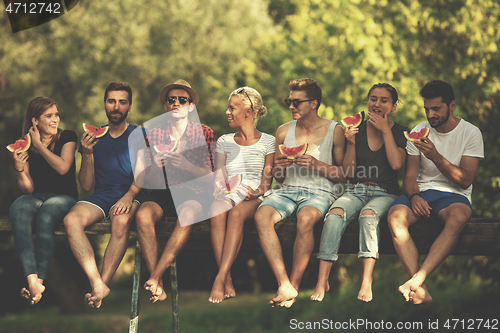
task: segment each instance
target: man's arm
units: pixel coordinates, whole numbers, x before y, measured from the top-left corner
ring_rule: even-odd
[[[81,166],[78,177],[81,186],[85,191],[89,191],[93,188],[94,184],[94,177],[95,173],[94,168],[94,163],[93,148],[98,140],[96,139],[94,134],[88,132],[84,132],[81,139],[82,149],[82,155]]]
[[[420,163],[420,155],[408,155],[407,157],[405,174],[403,182],[403,185],[405,192],[411,203],[411,208],[413,212],[416,216],[430,216],[430,212],[431,208],[426,200],[425,200],[419,196],[420,191],[417,182],[417,177],[419,173]]]
[[[278,148],[280,144],[283,144],[287,131],[288,131],[289,123],[282,125],[278,128],[276,135],[276,140],[275,144],[276,148],[276,152],[274,156],[274,166],[272,170],[272,175],[276,180],[277,182],[281,183],[285,180],[286,176],[286,168],[293,164],[292,160],[287,159],[285,155],[281,154]]]
[[[433,162],[442,174],[463,189],[467,189],[472,184],[479,165],[479,157],[463,156],[459,166],[456,166],[451,163],[439,153],[430,139],[426,138],[422,141],[414,142],[415,146],[429,159]]]

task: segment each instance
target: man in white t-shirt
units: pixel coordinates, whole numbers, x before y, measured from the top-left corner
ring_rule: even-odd
[[[419,131],[424,128],[430,128],[429,136],[419,141],[407,143],[407,158],[404,185],[406,196],[400,196],[394,202],[388,213],[388,222],[395,248],[405,269],[411,278],[398,288],[405,300],[418,304],[431,302],[432,298],[427,289],[424,282],[427,277],[454,249],[460,233],[472,215],[471,196],[472,184],[480,161],[484,156],[482,134],[478,128],[453,114],[456,105],[452,85],[440,80],[428,82],[419,92],[423,98],[425,111],[428,121],[417,125],[412,132]],[[431,247],[423,263],[420,267],[418,251],[407,229],[419,220],[427,218],[436,219],[444,222],[444,228]]]

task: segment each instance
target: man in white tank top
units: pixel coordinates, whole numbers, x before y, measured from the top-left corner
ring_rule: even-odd
[[[413,132],[426,128],[430,129],[428,137],[416,142],[408,141],[406,149],[408,154],[404,184],[406,196],[397,197],[388,213],[388,221],[391,231],[395,248],[407,272],[411,278],[398,288],[405,300],[418,304],[431,302],[432,298],[427,289],[424,282],[428,275],[451,253],[457,242],[460,232],[472,215],[471,196],[472,184],[480,161],[484,156],[482,134],[477,127],[454,115],[453,111],[456,105],[452,86],[444,81],[436,80],[427,83],[419,92],[423,99],[427,121],[416,126]],[[429,219],[444,223],[444,228],[431,247],[423,264],[419,266],[419,253],[408,231],[409,226],[422,219]]]
[[[272,306],[290,307],[298,294],[299,284],[313,250],[314,244],[313,228],[316,222],[323,219],[336,197],[336,183],[342,179],[341,165],[344,157],[344,135],[343,128],[333,121],[318,116],[318,109],[321,102],[321,89],[317,81],[310,79],[300,79],[290,81],[289,87],[291,91],[289,99],[285,100],[291,112],[293,121],[282,125],[278,128],[276,136],[276,150],[273,175],[278,182],[283,184],[283,188],[266,197],[258,209],[254,217],[259,235],[262,248],[277,279],[279,287],[276,296],[268,303]],[[273,225],[294,214],[297,218],[297,233],[293,251],[293,268],[289,279],[284,264],[281,245]],[[281,143],[289,147],[299,146],[308,143],[307,153],[294,160],[287,159],[278,148]]]

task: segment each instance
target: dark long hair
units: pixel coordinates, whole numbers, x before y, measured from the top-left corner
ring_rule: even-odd
[[[53,100],[49,98],[43,97],[35,97],[29,102],[24,119],[22,134],[23,136],[28,133],[30,128],[33,126],[32,119],[34,117],[38,119],[46,110],[54,105],[58,108],[57,103]],[[57,135],[54,135],[49,146],[49,150],[53,151],[55,144],[59,139],[63,129],[57,128]],[[30,150],[38,154],[38,150],[31,144]]]

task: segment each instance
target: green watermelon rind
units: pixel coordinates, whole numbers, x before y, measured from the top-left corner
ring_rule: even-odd
[[[11,152],[13,152],[16,150],[20,148],[23,148],[17,153],[19,154],[26,151],[30,148],[31,142],[31,137],[29,133],[27,133],[23,138],[23,139],[16,140],[16,142],[5,147]],[[17,147],[18,144],[24,144],[24,142],[27,142],[26,146],[24,148],[20,147]]]
[[[364,118],[364,112],[362,111],[357,113],[353,116],[350,116],[346,117],[341,120],[342,125],[346,128],[356,128],[363,122]],[[357,118],[358,117],[359,117],[359,121],[356,123],[353,122],[349,122],[349,120]]]
[[[236,192],[242,182],[242,174],[237,174],[226,180],[223,180],[216,182],[217,187],[222,188],[226,188],[224,192],[227,194],[230,194]]]
[[[413,132],[409,133],[406,131],[404,131],[404,135],[407,140],[413,142],[417,141],[421,141],[423,138],[428,137],[428,136],[430,132],[430,128],[423,128],[418,132]],[[412,135],[418,135],[418,137],[412,137]],[[425,133],[422,132],[425,131]]]
[[[83,130],[86,132],[94,133],[97,139],[102,137],[107,134],[109,128],[108,126],[98,127],[92,126],[85,123],[83,123]],[[100,130],[99,132],[96,130]]]
[[[308,148],[308,143],[305,143],[299,146],[289,148],[284,145],[285,144],[280,144],[278,147],[281,154],[286,155],[287,160],[288,159],[293,160],[305,154]]]

